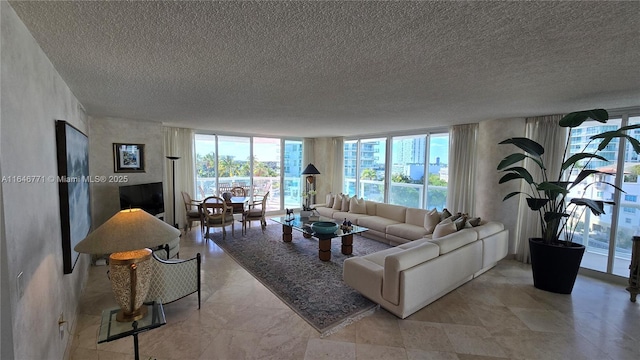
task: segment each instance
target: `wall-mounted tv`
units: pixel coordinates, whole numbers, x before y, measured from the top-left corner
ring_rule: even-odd
[[[119,188],[120,204],[121,209],[140,208],[153,215],[156,215],[164,212],[163,187],[163,182],[156,182],[154,183],[150,183],[133,185],[121,186]]]

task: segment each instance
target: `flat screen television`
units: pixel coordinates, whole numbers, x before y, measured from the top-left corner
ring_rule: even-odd
[[[156,215],[164,212],[163,187],[163,182],[156,182],[154,183],[150,183],[133,185],[121,186],[119,188],[120,205],[121,209],[140,208],[153,215]]]

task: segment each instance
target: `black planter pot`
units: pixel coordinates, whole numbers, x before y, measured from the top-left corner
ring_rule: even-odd
[[[541,238],[529,238],[534,286],[539,289],[556,293],[565,294],[571,294],[577,276],[583,254],[585,250],[585,246],[575,243],[570,243],[570,246],[552,245],[548,245],[543,243]]]

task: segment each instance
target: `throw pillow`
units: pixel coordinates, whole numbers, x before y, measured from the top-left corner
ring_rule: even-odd
[[[427,232],[427,234],[432,234],[436,226],[440,221],[440,215],[437,210],[436,208],[435,208],[425,214],[424,225],[424,227]]]
[[[442,221],[452,216],[452,214],[445,208],[440,214],[440,221]]]
[[[473,227],[479,226],[481,222],[481,218],[479,217],[475,217],[473,218],[469,218],[468,220],[469,224]]]
[[[337,194],[334,199],[334,202],[332,206],[332,209],[340,211],[341,210],[343,194]]]
[[[437,224],[432,235],[432,239],[436,239],[456,232],[457,230],[456,226],[453,222],[448,219],[447,219]]]
[[[456,225],[456,230],[458,231],[464,228],[466,224],[467,220],[467,216],[464,216],[462,215],[454,221],[455,227]]]
[[[355,196],[351,198],[349,208],[349,212],[356,214],[366,214],[366,207],[365,200],[362,198],[358,199]]]
[[[342,199],[342,201],[340,211],[344,212],[348,212],[349,210],[350,197],[349,196],[345,194]]]
[[[333,207],[334,202],[334,198],[335,198],[333,194],[330,193],[326,195],[325,201],[326,207],[331,208]]]

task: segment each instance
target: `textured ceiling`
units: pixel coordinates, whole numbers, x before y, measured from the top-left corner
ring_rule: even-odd
[[[617,108],[640,105],[640,2],[225,2],[141,1],[127,2],[77,1],[73,2],[9,1],[84,107],[89,115],[154,120],[170,125],[226,132],[300,136],[327,136],[399,132],[500,118],[557,113],[593,107]]]

